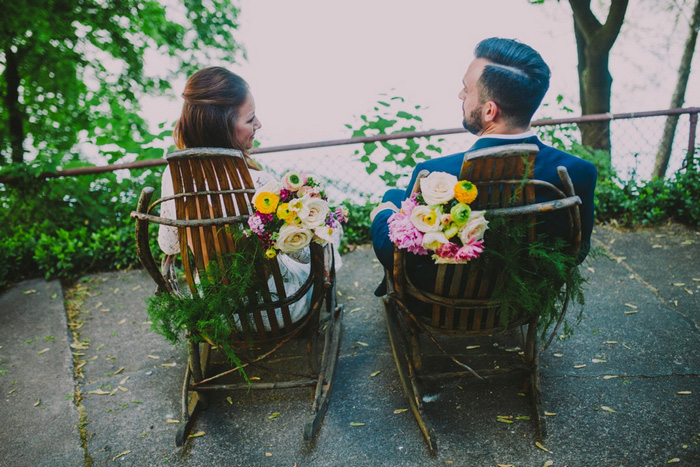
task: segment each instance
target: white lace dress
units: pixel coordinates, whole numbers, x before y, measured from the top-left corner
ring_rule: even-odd
[[[276,255],[284,283],[286,297],[292,295],[302,286],[309,276],[310,272],[310,251],[308,247],[290,255],[282,254]],[[180,253],[180,246],[178,236],[177,227],[159,225],[158,243],[161,249],[166,255],[175,255]],[[308,313],[311,298],[311,289],[303,298],[288,307],[292,322],[297,322]],[[270,173],[251,169],[250,174],[256,189],[275,179]],[[162,178],[161,197],[173,196],[174,192],[169,166],[164,172]],[[176,219],[176,210],[174,201],[170,200],[161,204],[161,216],[170,219]],[[333,239],[335,255],[335,265],[337,271],[343,263],[337,251],[343,230],[339,229],[334,234]],[[269,290],[274,294],[277,290],[272,277],[268,281]],[[266,313],[263,313],[263,320],[266,330],[270,330],[269,320]],[[281,310],[277,309],[278,322],[282,321]]]

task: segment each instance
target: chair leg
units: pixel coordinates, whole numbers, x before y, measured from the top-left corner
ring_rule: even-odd
[[[324,347],[321,359],[321,365],[312,408],[312,414],[304,427],[304,439],[308,441],[314,437],[327,410],[330,401],[330,397],[334,375],[339,353],[342,334],[342,326],[343,306],[336,306],[332,312],[328,325],[325,331]]]
[[[389,338],[401,383],[408,398],[410,407],[413,413],[419,427],[428,445],[431,454],[435,454],[437,447],[433,429],[428,420],[424,416],[420,392],[417,381],[416,374],[416,370],[413,365],[412,358],[409,358],[408,332],[402,325],[402,318],[398,316],[398,312],[390,300],[386,296],[383,300]]]
[[[202,354],[200,355],[199,344],[188,342],[188,363],[185,374],[182,393],[182,424],[179,428],[176,434],[176,446],[182,446],[188,437],[200,412],[208,407],[208,402],[205,396],[201,393],[190,389],[191,382],[197,382],[202,380],[202,374],[206,374],[209,359],[210,349],[210,344],[204,344]]]
[[[530,368],[530,374],[528,378],[528,388],[535,413],[537,436],[538,441],[542,441],[547,437],[545,416],[541,403],[540,374],[539,369],[539,353],[537,343],[537,320],[528,326],[528,331],[525,346],[525,358],[526,362]]]

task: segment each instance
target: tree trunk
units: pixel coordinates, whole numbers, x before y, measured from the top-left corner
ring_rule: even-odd
[[[609,71],[609,57],[610,51],[621,29],[629,0],[612,0],[606,21],[602,25],[591,11],[591,0],[568,0],[573,12],[575,37],[577,45],[579,85],[581,106],[583,115],[603,113],[610,113],[610,105],[612,77]],[[579,124],[583,145],[604,150],[610,153],[611,147],[609,121]]]
[[[700,27],[700,0],[696,1],[690,27],[689,35],[686,41],[685,46],[678,73],[677,83],[670,104],[670,108],[679,108],[683,106],[694,53]],[[653,174],[655,178],[664,179],[672,150],[672,146],[679,116],[668,116],[664,126],[662,138],[656,157],[655,166]]]
[[[8,111],[8,124],[12,151],[11,154],[11,159],[13,163],[24,163],[24,151],[23,144],[25,137],[23,123],[24,119],[20,108],[19,99],[19,89],[20,83],[18,62],[16,53],[8,47],[4,51],[6,59],[5,73],[4,73],[7,89],[4,97],[5,105]]]

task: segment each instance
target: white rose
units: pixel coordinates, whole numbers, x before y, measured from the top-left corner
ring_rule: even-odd
[[[470,238],[474,238],[477,240],[481,240],[484,236],[485,232],[488,228],[488,220],[485,219],[484,215],[485,211],[472,211],[468,221],[462,228],[460,232],[460,238],[464,244],[468,243]]]
[[[435,205],[447,203],[454,198],[454,187],[459,182],[456,176],[443,172],[432,172],[426,177],[420,180],[420,184],[421,192],[425,201],[429,205]]]
[[[327,202],[320,198],[310,198],[306,204],[309,211],[305,218],[302,219],[302,224],[311,230],[321,226],[325,223],[329,211],[329,207]]]
[[[276,243],[276,247],[283,253],[289,253],[301,250],[303,248],[309,245],[313,237],[313,233],[309,230],[299,225],[292,224],[288,224],[280,229]]]
[[[333,229],[326,225],[322,225],[314,229],[314,233],[315,235],[314,239],[318,244],[324,245],[332,240]]]
[[[431,250],[437,250],[441,244],[450,242],[442,231],[438,231],[436,232],[431,232],[427,233],[423,236],[422,245],[424,249]]]
[[[441,224],[439,220],[440,214],[438,211],[427,206],[416,206],[411,213],[410,219],[415,228],[424,233],[437,231],[441,229]]]

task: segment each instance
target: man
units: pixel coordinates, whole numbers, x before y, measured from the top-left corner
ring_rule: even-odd
[[[550,70],[540,55],[530,47],[513,39],[489,38],[480,42],[475,49],[475,57],[463,78],[463,87],[458,96],[462,102],[463,127],[480,138],[467,152],[502,145],[523,143],[536,144],[540,150],[535,160],[534,178],[550,182],[561,189],[562,185],[557,173],[557,166],[566,167],[574,185],[575,192],[581,199],[582,253],[579,258],[579,262],[583,261],[589,250],[594,217],[593,201],[597,175],[595,166],[591,163],[543,144],[534,134],[530,127],[532,117],[542,100],[549,86]],[[459,177],[465,152],[421,162],[416,166],[406,191],[394,189],[387,192],[382,202],[372,213],[371,233],[376,256],[385,268],[391,269],[393,262],[393,246],[388,235],[388,219],[404,199],[409,196],[418,174],[422,170],[447,172]],[[562,231],[556,218],[548,218],[541,224],[540,231],[553,236]],[[425,267],[424,274],[428,271],[426,260],[415,256],[407,266]],[[384,281],[374,294],[380,296],[387,292]],[[544,197],[538,194],[537,201],[545,201]]]

